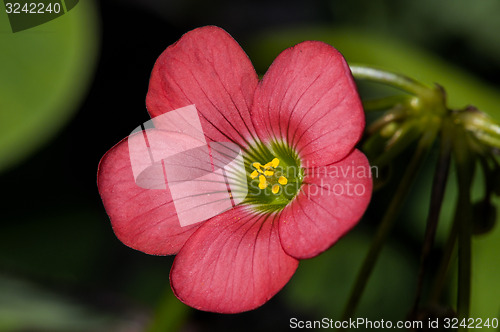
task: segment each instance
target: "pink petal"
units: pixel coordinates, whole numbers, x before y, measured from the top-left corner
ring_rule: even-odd
[[[126,245],[149,254],[167,255],[177,253],[188,238],[201,224],[181,227],[169,188],[166,184],[161,165],[151,165],[150,172],[145,172],[146,176],[138,178],[136,183],[131,161],[134,160],[136,165],[142,163],[139,167],[144,166],[150,157],[129,154],[129,147],[133,143],[137,142],[143,137],[141,132],[123,140],[106,153],[100,163],[98,173],[98,188],[106,211],[110,218],[116,236]],[[172,137],[162,137],[169,134],[154,130],[147,132],[151,142],[161,142]],[[146,149],[144,153],[148,154]]]
[[[298,266],[298,261],[285,253],[281,246],[278,233],[278,226],[273,216],[259,214],[249,211],[248,207],[239,206],[204,223],[189,239],[176,257],[171,272],[171,284],[175,294],[183,302],[192,307],[202,310],[223,313],[234,313],[251,310],[263,304],[278,292],[289,280]]]
[[[279,233],[284,250],[290,255],[300,259],[311,258],[326,250],[357,223],[364,213],[370,200],[372,191],[372,180],[368,160],[360,151],[355,150],[344,159],[330,166],[306,170],[305,178],[300,192],[294,201],[281,212],[279,223]]]
[[[276,58],[259,85],[255,94],[252,118],[259,137],[265,141],[274,140],[284,140],[296,149],[305,167],[328,165],[345,157],[354,147],[361,136],[365,123],[363,109],[349,68],[341,54],[331,46],[322,42],[306,41],[284,51]]]
[[[249,113],[258,79],[252,64],[245,53],[234,39],[222,29],[212,26],[208,26],[193,30],[187,33],[177,42],[166,49],[157,60],[152,72],[146,102],[149,113],[154,117],[179,108],[194,104],[199,112],[204,132],[208,141],[231,141],[245,147],[248,141],[253,137],[254,133]]]

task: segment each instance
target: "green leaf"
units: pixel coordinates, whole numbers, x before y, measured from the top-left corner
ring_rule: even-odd
[[[117,319],[110,314],[95,311],[64,296],[42,288],[30,282],[0,275],[0,293],[2,294],[0,298],[0,331],[104,331],[109,329],[112,324],[116,324]]]
[[[58,18],[33,28],[13,33],[5,10],[0,10],[0,42],[2,50],[0,54],[0,171],[20,161],[45,143],[71,118],[87,91],[96,61],[98,38],[98,25],[96,19],[96,11],[92,1],[82,1],[70,11]]]

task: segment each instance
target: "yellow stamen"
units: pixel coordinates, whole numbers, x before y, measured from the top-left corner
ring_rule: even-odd
[[[260,173],[263,173],[262,169],[260,168],[263,167],[260,163],[256,162],[251,165]]]
[[[272,188],[272,192],[273,194],[277,194],[280,188],[281,187],[277,184],[274,184]]]
[[[272,167],[272,162],[267,162],[269,163],[266,163],[263,167],[266,169],[268,169]]]
[[[251,178],[254,179],[258,177],[259,181],[258,185],[261,190],[265,189],[270,183],[272,186],[271,190],[273,194],[277,194],[280,190],[281,186],[279,185],[286,185],[288,182],[287,178],[283,176],[280,176],[280,172],[276,174],[275,170],[280,163],[280,160],[277,158],[273,158],[273,160],[263,165],[258,162],[251,163],[254,169],[250,175]],[[278,178],[277,181],[279,183],[276,183],[276,178]]]
[[[272,167],[276,168],[279,164],[279,162],[280,162],[278,158],[275,158],[271,161]]]
[[[259,178],[259,188],[261,189],[265,189],[267,187],[267,183],[266,179],[264,175],[260,175]]]

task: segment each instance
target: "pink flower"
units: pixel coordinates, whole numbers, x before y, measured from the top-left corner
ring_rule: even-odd
[[[205,221],[181,227],[170,189],[148,189],[138,186],[134,177],[127,138],[115,146],[102,158],[98,172],[99,191],[117,237],[126,245],[149,254],[162,255],[177,254],[171,270],[170,280],[173,291],[182,302],[197,309],[223,313],[235,313],[257,308],[274,296],[292,277],[300,259],[311,258],[326,250],[355,225],[364,213],[371,197],[372,183],[367,157],[354,148],[364,129],[364,113],[350,70],[341,54],[331,46],[321,42],[306,41],[284,51],[275,60],[260,82],[247,56],[234,39],[220,28],[209,26],[190,31],[161,54],[153,69],[146,101],[149,114],[154,118],[174,110],[195,104],[207,142],[231,142],[240,147],[244,158],[246,175],[243,180],[248,186],[248,191],[240,204]],[[183,140],[153,128],[150,133],[157,139]]]

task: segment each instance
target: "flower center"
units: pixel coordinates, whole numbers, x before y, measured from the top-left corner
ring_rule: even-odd
[[[303,172],[300,166],[300,162],[296,154],[290,147],[283,143],[271,143],[269,147],[259,145],[251,148],[246,156],[247,163],[248,185],[248,193],[244,203],[252,205],[257,209],[264,212],[272,212],[282,210],[297,194],[303,181]],[[265,164],[261,163],[271,160]]]
[[[263,165],[258,162],[251,163],[254,170],[250,176],[252,180],[258,177],[259,181],[258,187],[262,190],[266,189],[270,185],[272,189],[271,190],[273,194],[278,194],[281,188],[281,185],[286,185],[288,182],[287,178],[284,176],[282,170],[278,168],[280,162],[278,158],[275,158],[271,161],[264,165]]]

